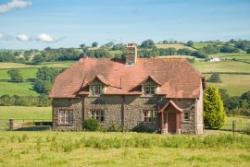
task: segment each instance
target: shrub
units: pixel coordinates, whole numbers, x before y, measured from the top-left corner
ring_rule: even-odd
[[[12,69],[8,71],[8,75],[9,74],[11,79],[9,80],[12,82],[23,82],[23,78],[19,70],[15,69]]]
[[[221,82],[221,79],[219,74],[217,73],[213,73],[208,80],[208,82],[219,83]]]
[[[83,128],[90,131],[97,131],[100,127],[100,126],[97,120],[93,119],[87,119],[89,120],[85,120],[83,123]]]
[[[108,131],[117,132],[118,132],[122,131],[122,127],[118,124],[114,122],[112,122],[110,128],[109,126]]]
[[[204,97],[204,120],[205,126],[211,129],[218,129],[222,127],[225,121],[225,113],[223,105],[223,100],[222,102],[221,97],[217,88],[215,87],[210,86],[205,90]]]

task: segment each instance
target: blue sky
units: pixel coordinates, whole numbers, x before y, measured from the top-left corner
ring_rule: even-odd
[[[162,40],[178,40],[183,41],[192,40],[196,41],[201,40],[216,40],[243,39],[250,39],[250,0],[0,0],[0,48],[13,49],[19,49],[42,48],[49,46],[53,48],[62,47],[77,47],[82,43],[91,44],[94,40],[101,44],[109,41],[120,42],[127,42],[131,41],[138,42],[150,38],[157,41]]]

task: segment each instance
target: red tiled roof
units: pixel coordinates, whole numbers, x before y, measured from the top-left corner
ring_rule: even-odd
[[[51,98],[57,98],[76,97],[80,91],[80,94],[88,94],[82,90],[91,82],[97,78],[107,86],[105,92],[108,95],[122,94],[127,95],[140,94],[139,90],[131,91],[136,87],[140,85],[145,79],[149,77],[158,83],[160,88],[158,94],[163,94],[170,98],[198,98],[200,93],[201,80],[202,78],[201,74],[197,71],[183,58],[138,58],[135,65],[125,65],[127,64],[107,59],[83,58],[80,61],[74,64],[62,73],[56,77],[50,95]]]

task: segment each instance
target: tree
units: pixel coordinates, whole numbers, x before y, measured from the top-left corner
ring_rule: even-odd
[[[217,73],[213,73],[208,80],[208,82],[219,83],[221,83],[222,82],[219,74]]]
[[[143,41],[140,46],[143,48],[155,48],[155,44],[153,40],[149,39],[144,41]]]
[[[42,67],[40,68],[39,68],[36,74],[37,79],[44,80],[46,80],[52,82],[54,79],[61,71],[60,69],[46,67]]]
[[[82,44],[80,44],[80,48],[85,48],[86,46],[84,43]]]
[[[97,42],[93,42],[92,45],[92,47],[98,47],[98,43]]]
[[[188,41],[186,45],[190,47],[193,47],[194,44],[193,41]]]
[[[48,94],[50,90],[52,85],[50,81],[42,80],[37,79],[34,84],[33,89],[37,92],[43,94]]]
[[[43,55],[39,54],[38,54],[34,56],[32,60],[32,64],[36,65],[40,64],[45,61],[45,59]]]
[[[221,97],[217,88],[212,86],[211,86],[207,88],[204,93],[204,120],[205,126],[211,129],[218,129],[222,127],[225,121],[225,116],[226,116],[223,105],[223,100],[222,102]]]
[[[15,69],[12,69],[8,71],[8,73],[10,76],[11,80],[9,81],[14,82],[23,82],[23,78],[19,70]]]
[[[246,50],[247,54],[250,54],[250,48],[248,50],[247,48],[247,52]]]

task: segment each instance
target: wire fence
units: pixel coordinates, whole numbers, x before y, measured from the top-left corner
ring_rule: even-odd
[[[0,130],[4,131],[9,130],[20,130],[27,131],[44,130],[51,130],[52,128],[52,122],[51,120],[43,119],[0,119]]]
[[[52,120],[46,119],[0,119],[0,131],[13,130],[33,131],[46,130],[51,130],[52,128]],[[231,119],[228,119],[220,130],[227,131],[236,132],[240,132],[249,133],[250,135],[250,117],[228,117]]]

